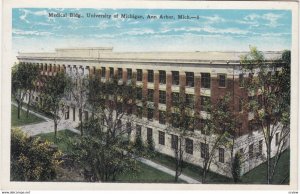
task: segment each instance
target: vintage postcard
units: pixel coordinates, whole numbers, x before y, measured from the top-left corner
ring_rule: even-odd
[[[2,95],[1,108],[1,189],[10,189],[171,189],[228,189],[297,190],[298,148],[297,116],[298,103],[298,2],[213,2],[121,1],[109,2],[91,0],[84,2],[63,1],[56,4],[51,1],[31,1],[25,2],[3,1],[3,55],[1,91]]]

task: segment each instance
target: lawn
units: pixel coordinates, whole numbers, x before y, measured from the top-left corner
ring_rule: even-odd
[[[289,155],[291,151],[287,150],[282,153],[282,156],[279,161],[276,172],[274,176],[273,184],[289,184],[289,175],[290,159]],[[266,163],[263,163],[242,176],[241,180],[241,184],[266,184],[266,172],[267,168]],[[184,174],[200,181],[201,181],[201,176],[202,168],[191,164],[187,164],[183,171]],[[209,172],[207,176],[207,183],[214,183],[233,184],[232,179],[226,177],[212,172]],[[159,163],[172,169],[174,169],[174,159],[169,156],[161,154],[157,154],[157,156],[150,159],[155,162]]]
[[[58,147],[58,149],[65,153],[69,153],[73,148],[72,146],[71,139],[74,138],[78,137],[79,135],[69,130],[61,130],[57,132],[57,137],[55,140],[54,133],[54,132],[49,133],[45,133],[37,135],[36,137],[41,137],[41,139],[47,140],[51,142],[54,142]]]
[[[37,123],[44,122],[45,120],[30,113],[29,114],[27,118],[26,116],[26,111],[22,110],[21,109],[20,115],[20,119],[17,118],[18,110],[16,109],[18,108],[13,105],[11,105],[11,125],[14,127],[25,125]]]
[[[174,176],[168,174],[151,167],[140,162],[137,162],[138,167],[139,171],[130,173],[123,174],[118,177],[117,178],[117,182],[148,183],[170,183],[174,182]],[[56,141],[54,137],[54,132],[42,134],[37,135],[36,137],[40,137],[45,140],[47,140],[51,142],[56,142],[55,144],[57,145],[59,149],[66,153],[70,152],[73,148],[71,143],[70,143],[72,138],[76,138],[80,136],[79,135],[71,131],[67,130],[60,130],[62,131],[58,131]],[[60,171],[60,176],[65,177],[70,177],[66,171],[62,169]],[[72,179],[71,177],[71,180],[66,180],[65,178],[62,180],[67,181],[80,181],[80,178]],[[180,180],[180,183],[184,183],[184,181]],[[79,177],[81,176],[76,176]]]
[[[273,184],[289,184],[289,180],[290,162],[290,150],[288,149],[283,152],[281,157],[278,163],[277,170],[274,175]],[[242,183],[252,184],[256,183],[261,184],[266,184],[266,175],[267,167],[266,163],[263,163],[244,175],[242,178]]]
[[[183,174],[184,174],[199,181],[201,181],[201,177],[200,174],[202,173],[202,169],[201,167],[186,163],[185,166],[185,168],[183,170]],[[163,165],[172,169],[175,169],[174,158],[171,157],[163,154],[157,153],[157,155],[153,158],[150,159],[153,160],[153,161]],[[211,172],[209,172],[207,176],[207,178],[206,182],[209,183],[231,183],[232,181],[231,179],[221,175]]]
[[[118,177],[117,178],[117,182],[121,182],[140,183],[174,183],[174,176],[170,175],[151,167],[140,162],[137,162],[138,167],[139,169],[137,172],[133,173],[129,173],[123,174]],[[185,183],[184,181],[180,180],[178,181],[181,183]]]

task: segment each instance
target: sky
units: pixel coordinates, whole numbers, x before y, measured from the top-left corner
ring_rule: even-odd
[[[76,47],[99,47],[106,46],[113,47],[114,51],[200,51],[249,51],[249,45],[255,46],[260,50],[264,51],[271,50],[282,50],[291,48],[291,16],[291,11],[287,10],[240,10],[236,9],[232,10],[196,9],[85,9],[58,9],[36,8],[32,9],[26,8],[13,8],[12,27],[13,52],[40,52],[53,51],[57,48]],[[142,16],[144,19],[121,18],[120,14],[133,14]],[[95,18],[87,17],[87,13],[102,15],[111,15],[111,19],[103,18]],[[147,19],[148,15],[160,17],[158,16],[162,15],[174,16],[172,19]],[[178,19],[178,15],[187,15],[196,17],[198,18],[185,20]],[[49,17],[49,13],[60,14],[66,13],[68,17]],[[81,18],[73,17],[69,17],[70,13],[81,14]],[[115,14],[119,17],[114,18]]]

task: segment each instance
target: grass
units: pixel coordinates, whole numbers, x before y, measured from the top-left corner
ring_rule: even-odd
[[[140,162],[137,162],[138,168],[139,170],[136,172],[131,172],[124,174],[123,174],[118,177],[117,178],[117,182],[146,183],[170,183],[174,182],[174,176],[168,174],[151,167]],[[71,131],[67,130],[62,130],[57,132],[57,137],[55,141],[54,132],[42,134],[37,135],[36,137],[40,137],[42,139],[47,140],[56,144],[61,151],[65,153],[69,153],[73,148],[71,142],[70,144],[70,139],[73,138],[77,138],[79,135]],[[64,178],[66,173],[62,171],[62,175]],[[184,183],[184,181],[180,180],[179,181],[180,183]],[[73,181],[78,181],[77,179]],[[66,180],[64,179],[64,181],[68,181]]]
[[[174,183],[174,176],[170,175],[151,167],[140,162],[137,163],[137,164],[139,168],[138,172],[135,172],[123,174],[117,177],[117,182],[144,183]],[[184,181],[180,180],[179,179],[179,183],[185,183]]]
[[[11,125],[14,127],[25,125],[37,123],[44,122],[45,120],[30,113],[29,114],[27,118],[26,116],[26,111],[22,110],[20,112],[20,119],[17,118],[18,112],[18,108],[13,105],[11,105]]]
[[[202,172],[202,168],[193,164],[185,163],[185,168],[184,168],[182,173],[186,175],[199,181],[201,181],[202,177],[200,175]],[[174,158],[171,157],[163,154],[157,153],[157,155],[153,158],[150,159],[153,160],[153,161],[160,164],[170,168],[174,170],[175,169]],[[230,178],[211,172],[210,171],[207,175],[206,183],[232,183],[232,181]]]
[[[281,157],[278,163],[277,170],[274,175],[273,182],[272,184],[289,184],[290,159],[289,155],[291,151],[287,150],[283,152]],[[245,174],[241,178],[241,184],[266,184],[266,174],[267,166],[265,162]],[[201,181],[202,168],[191,164],[187,164],[183,171],[184,174],[193,178],[197,180]],[[217,174],[218,173],[209,172],[207,176],[207,183],[216,183],[229,184],[233,184],[233,180],[227,177]],[[150,159],[154,161],[172,169],[175,169],[174,160],[172,157],[158,153],[156,157]]]
[[[71,131],[67,130],[61,130],[57,132],[57,137],[55,140],[54,132],[49,133],[45,133],[37,135],[35,136],[37,137],[41,137],[41,139],[47,140],[54,143],[58,146],[58,149],[65,153],[69,153],[73,148],[71,143],[71,139],[74,138],[78,137],[79,135]]]
[[[289,180],[290,162],[290,150],[288,149],[283,152],[281,157],[278,163],[276,171],[274,175],[273,182],[273,184],[289,184]],[[242,181],[241,183],[245,184],[249,184],[249,183],[253,184],[257,183],[258,184],[266,184],[266,177],[267,167],[266,163],[263,163],[247,173],[242,177]]]

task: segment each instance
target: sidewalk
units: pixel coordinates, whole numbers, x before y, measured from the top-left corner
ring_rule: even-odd
[[[152,160],[148,160],[144,158],[137,158],[137,160],[147,165],[157,169],[173,176],[175,175],[175,171],[166,167],[151,161]],[[187,183],[194,184],[198,184],[202,183],[200,182],[199,181],[182,174],[179,176],[179,180],[180,179],[187,182]]]
[[[29,112],[34,115],[41,118],[45,119],[47,121],[41,123],[25,125],[24,126],[20,126],[20,128],[30,136],[32,136],[44,133],[49,133],[54,131],[54,125],[53,120],[50,119],[38,113],[34,112],[30,110]],[[144,158],[137,158],[137,160],[143,163],[156,169],[171,175],[173,176],[175,175],[175,171],[166,167],[156,163]],[[66,129],[78,134],[80,134],[80,131],[75,129],[74,127],[74,123],[71,121],[62,120],[58,125],[57,129],[58,131]],[[182,174],[178,177],[182,180],[192,184],[200,184],[202,183],[192,178]],[[12,105],[17,106],[16,104],[12,102]],[[23,110],[26,110],[26,108],[22,107]]]

